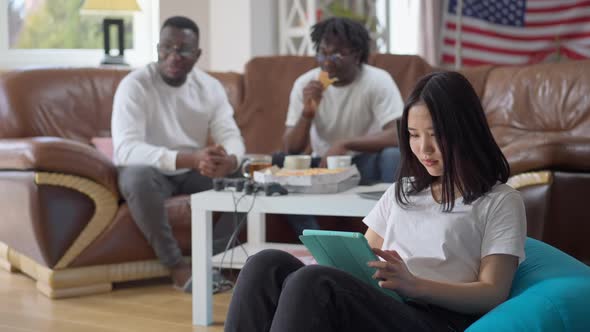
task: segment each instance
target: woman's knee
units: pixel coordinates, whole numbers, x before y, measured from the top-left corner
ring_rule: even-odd
[[[290,289],[291,292],[298,294],[301,292],[309,292],[309,290],[316,291],[331,291],[331,287],[336,284],[332,281],[339,279],[338,274],[343,273],[340,271],[329,267],[318,265],[309,265],[299,269],[290,275],[285,285],[285,289]]]
[[[276,271],[285,271],[282,273],[289,273],[300,268],[303,265],[300,260],[288,253],[280,250],[272,249],[266,249],[254,255],[249,258],[240,274],[245,273],[250,274],[253,272],[259,275],[261,275],[267,272]]]

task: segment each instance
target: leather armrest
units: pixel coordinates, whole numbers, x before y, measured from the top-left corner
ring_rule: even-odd
[[[76,141],[55,137],[33,137],[18,139],[0,139],[0,170],[30,170],[63,173],[88,178],[104,186],[111,191],[118,197],[117,170],[113,163],[91,146]]]
[[[515,142],[502,149],[510,165],[512,175],[535,170],[555,170],[577,172],[586,172],[590,171],[590,144],[581,137],[580,141],[568,142],[551,142],[543,144],[537,144],[532,140],[524,140]]]

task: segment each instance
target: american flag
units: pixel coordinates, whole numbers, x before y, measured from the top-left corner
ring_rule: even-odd
[[[472,66],[486,64],[525,64],[554,61],[565,58],[574,59],[583,59],[590,58],[590,0],[464,0],[462,13],[461,44],[461,61],[463,66]],[[458,0],[447,0],[445,7],[445,16],[443,20],[442,51],[442,63],[450,65],[455,64],[455,51],[458,16]]]

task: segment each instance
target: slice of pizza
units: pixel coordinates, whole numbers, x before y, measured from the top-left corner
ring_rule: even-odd
[[[328,72],[324,71],[321,71],[318,78],[322,85],[324,90],[332,84],[338,81],[338,77],[330,78]]]
[[[294,170],[282,169],[275,173],[275,176],[319,176],[327,174],[334,174],[342,172],[347,169],[341,168],[337,169],[317,168],[310,168],[303,170]]]

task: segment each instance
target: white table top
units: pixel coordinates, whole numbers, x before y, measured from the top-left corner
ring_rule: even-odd
[[[359,186],[343,192],[332,194],[304,194],[292,193],[282,196],[265,196],[263,192],[259,192],[256,196],[252,195],[246,195],[242,192],[234,192],[230,190],[218,191],[211,190],[191,195],[193,207],[211,211],[234,211],[234,207],[240,212],[268,213],[291,214],[326,215],[335,216],[347,216],[364,217],[375,205],[377,201],[360,197],[357,193],[384,190],[392,185],[383,183],[370,186]],[[233,200],[237,201],[240,197],[238,205],[234,206]]]

